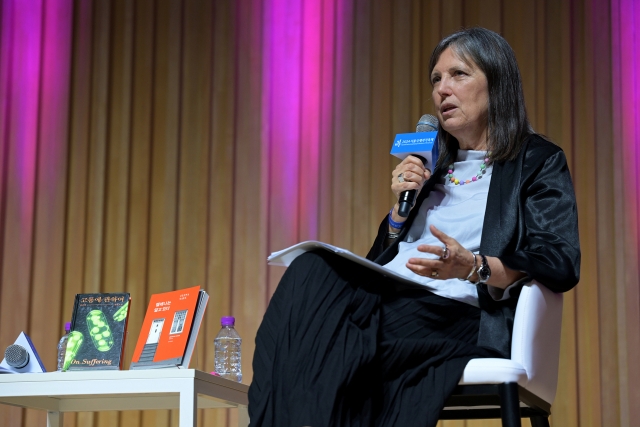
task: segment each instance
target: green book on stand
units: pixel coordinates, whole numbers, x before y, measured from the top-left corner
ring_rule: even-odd
[[[118,370],[122,368],[130,299],[130,293],[98,293],[94,294],[77,294],[75,299],[70,333],[68,339],[63,370]]]

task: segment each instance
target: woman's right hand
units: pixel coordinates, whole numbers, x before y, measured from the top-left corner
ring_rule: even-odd
[[[425,168],[421,160],[414,156],[410,155],[397,165],[392,174],[392,178],[391,189],[398,199],[403,191],[410,190],[415,190],[419,193],[424,185],[431,175],[431,171]],[[392,220],[399,222],[404,222],[407,218],[403,218],[398,215],[399,203],[396,203],[392,212]],[[390,225],[390,231],[397,230]],[[400,174],[402,174],[403,182],[400,182]]]
[[[414,156],[409,155],[400,163],[396,167],[392,173],[392,178],[391,189],[396,196],[396,198],[400,198],[400,193],[407,190],[418,190],[418,194],[431,175],[431,172],[425,168],[421,160]],[[400,176],[402,173],[403,182],[400,182]]]

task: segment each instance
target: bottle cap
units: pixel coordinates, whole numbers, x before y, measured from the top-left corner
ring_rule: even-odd
[[[71,322],[66,322],[65,325],[65,331],[68,332],[70,331],[71,326]]]
[[[223,316],[221,319],[221,325],[224,326],[234,326],[235,322],[235,318],[231,316]]]

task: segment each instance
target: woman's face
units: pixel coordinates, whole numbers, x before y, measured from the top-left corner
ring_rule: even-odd
[[[461,149],[468,149],[481,150],[486,149],[487,122],[489,102],[488,83],[485,75],[473,61],[468,64],[461,59],[451,48],[447,48],[441,54],[430,76],[433,87],[432,96],[438,118],[442,127],[457,139]]]

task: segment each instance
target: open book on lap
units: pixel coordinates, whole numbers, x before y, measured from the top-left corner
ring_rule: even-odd
[[[366,267],[384,276],[395,280],[401,283],[413,286],[417,285],[422,287],[423,285],[407,278],[393,271],[342,248],[318,241],[305,241],[282,250],[273,253],[266,259],[270,265],[281,266],[289,266],[294,259],[306,252],[320,249],[328,251]]]

